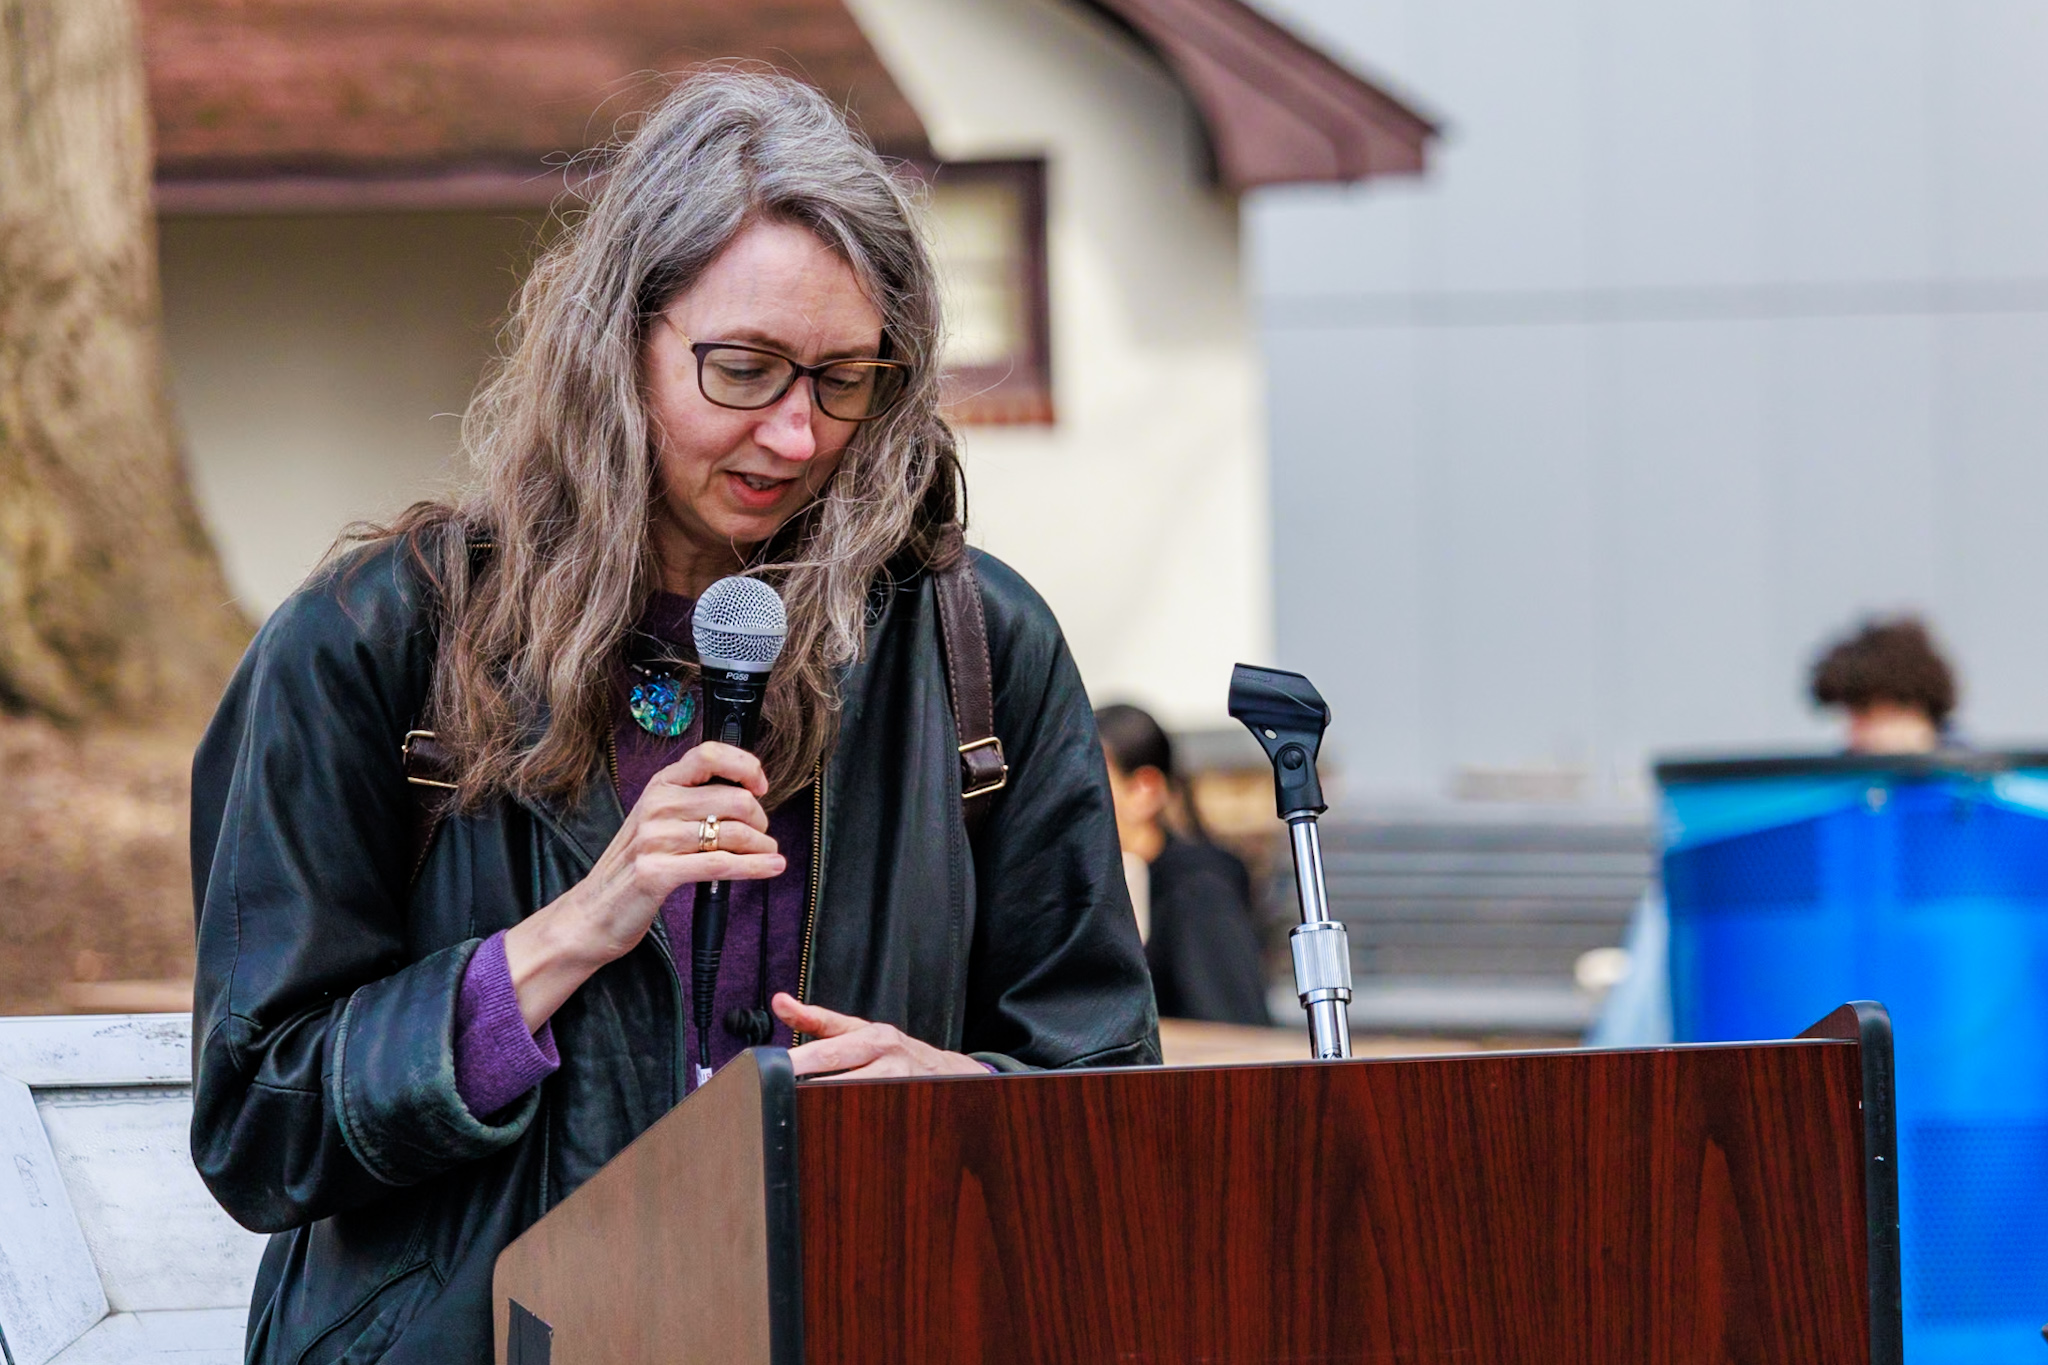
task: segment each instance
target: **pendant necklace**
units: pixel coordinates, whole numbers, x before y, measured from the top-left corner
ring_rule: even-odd
[[[628,660],[629,666],[638,677],[629,697],[629,711],[634,721],[645,731],[659,737],[673,739],[683,735],[696,715],[697,700],[695,694],[671,673]]]

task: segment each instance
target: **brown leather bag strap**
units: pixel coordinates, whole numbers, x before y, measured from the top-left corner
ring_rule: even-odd
[[[957,522],[942,531],[933,569],[947,676],[958,737],[963,810],[970,834],[977,833],[987,817],[994,795],[1006,786],[1008,770],[1000,738],[994,732],[992,671],[983,606],[978,581]]]
[[[452,804],[457,786],[452,761],[433,731],[415,729],[406,733],[401,752],[410,801],[408,825],[409,883],[416,881],[436,832]]]
[[[416,882],[438,829],[453,806],[459,787],[457,765],[434,731],[415,728],[405,733],[401,745],[402,768],[410,797],[408,815],[408,884]],[[471,539],[467,545],[473,574],[482,570],[495,546],[490,541]],[[427,619],[438,621],[438,611]],[[419,703],[424,711],[425,698]],[[438,652],[438,623],[436,645]]]

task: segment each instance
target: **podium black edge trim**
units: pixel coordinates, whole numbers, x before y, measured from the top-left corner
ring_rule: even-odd
[[[1953,749],[1921,754],[1885,755],[1830,754],[1763,756],[1676,756],[1653,763],[1653,776],[1660,786],[1698,782],[1766,778],[1865,776],[1915,778],[1937,778],[1947,776],[1982,777],[2017,770],[2048,768],[2048,752],[2026,750],[2000,751]]]
[[[750,1050],[759,1075],[768,1281],[770,1353],[771,1365],[801,1365],[804,1360],[801,1219],[794,1072],[786,1049],[761,1046]]]
[[[517,1298],[508,1298],[508,1330],[507,1365],[550,1365],[553,1327],[530,1311]]]
[[[1904,1365],[1903,1324],[1894,1080],[1893,1031],[1888,1011],[1880,1002],[1858,1001],[1843,1005],[1805,1031],[1801,1037],[1846,1039],[1859,1042],[1862,1074],[1862,1107],[1870,1319],[1870,1359],[1873,1365]]]

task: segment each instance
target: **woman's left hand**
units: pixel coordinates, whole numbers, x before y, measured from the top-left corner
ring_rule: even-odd
[[[964,1054],[939,1050],[887,1024],[871,1022],[802,1003],[786,992],[776,994],[770,1004],[777,1017],[796,1031],[812,1037],[789,1053],[796,1074],[844,1079],[863,1079],[931,1075],[981,1075],[989,1072],[982,1063]]]

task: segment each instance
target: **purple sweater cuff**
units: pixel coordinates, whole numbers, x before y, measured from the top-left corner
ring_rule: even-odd
[[[456,1088],[473,1116],[481,1120],[513,1103],[559,1067],[560,1059],[548,1024],[544,1022],[537,1034],[528,1031],[512,984],[502,931],[483,941],[473,956],[462,979],[457,1001],[453,1052]]]

